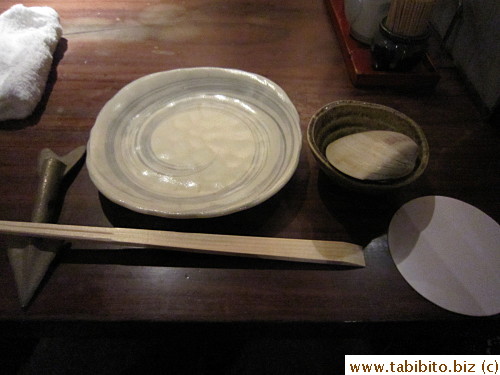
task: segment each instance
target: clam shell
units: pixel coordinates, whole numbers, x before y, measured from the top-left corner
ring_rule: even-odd
[[[329,162],[336,168],[342,172],[352,177],[363,180],[382,180],[399,178],[409,174],[414,169],[419,150],[419,147],[413,139],[401,133],[390,131],[378,130],[352,134],[338,139],[329,144],[326,149],[326,156]]]

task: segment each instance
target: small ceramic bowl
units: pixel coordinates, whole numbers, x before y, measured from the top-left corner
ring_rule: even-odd
[[[337,184],[348,189],[368,193],[382,193],[400,188],[413,182],[423,173],[427,165],[429,157],[429,147],[424,132],[412,119],[400,112],[389,107],[377,104],[350,100],[343,100],[330,103],[321,108],[311,119],[307,131],[307,141],[310,148],[321,169],[325,172],[327,176]],[[327,159],[325,155],[326,147],[336,139],[355,133],[370,130],[388,130],[398,132],[406,135],[413,139],[419,146],[419,152],[414,170],[409,174],[401,178],[377,181],[356,179],[337,170]]]

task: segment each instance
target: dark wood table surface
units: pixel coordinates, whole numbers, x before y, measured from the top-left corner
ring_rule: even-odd
[[[446,323],[461,327],[498,327],[498,317],[472,318],[446,311],[423,298],[405,282],[391,259],[386,240],[387,229],[394,212],[407,201],[424,195],[443,195],[469,202],[500,222],[498,195],[500,183],[500,129],[484,121],[465,85],[444,54],[435,51],[434,62],[442,78],[433,90],[424,91],[377,88],[355,88],[350,82],[325,1],[292,0],[222,1],[201,0],[171,1],[146,0],[112,1],[47,0],[43,3],[57,9],[65,33],[58,46],[45,94],[35,113],[26,120],[0,122],[0,219],[30,221],[38,180],[36,168],[39,151],[46,147],[61,155],[86,142],[100,108],[125,84],[150,73],[185,67],[212,66],[241,69],[268,77],[282,87],[297,107],[304,136],[300,162],[292,179],[280,192],[259,206],[228,216],[210,219],[176,220],[141,215],[114,204],[98,192],[83,164],[66,192],[58,223],[99,226],[129,227],[194,232],[349,241],[363,245],[367,264],[363,269],[150,250],[133,249],[93,251],[86,243],[74,243],[71,249],[61,251],[31,304],[23,310],[19,305],[14,279],[5,251],[0,252],[0,325],[5,331],[44,334],[86,327],[105,327],[127,323],[139,330],[159,324],[182,323],[333,324],[422,323],[436,328]],[[430,147],[430,161],[424,175],[415,183],[399,191],[377,197],[344,191],[330,182],[318,169],[305,141],[305,130],[312,115],[323,105],[339,99],[363,100],[391,106],[416,120],[425,131]],[[1,0],[0,12],[16,2]],[[35,1],[25,1],[25,6],[40,5]],[[1,237],[3,247],[7,238]]]

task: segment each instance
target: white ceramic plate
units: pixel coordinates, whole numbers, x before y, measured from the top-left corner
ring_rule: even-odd
[[[278,85],[261,76],[237,70],[217,68],[188,68],[156,73],[143,77],[125,86],[102,109],[91,132],[88,144],[87,163],[90,176],[97,188],[110,200],[135,211],[158,216],[179,218],[212,217],[228,214],[255,206],[278,192],[290,179],[298,164],[302,141],[298,112],[287,95]]]
[[[488,316],[500,313],[500,225],[487,215],[475,207],[456,199],[440,196],[428,196],[415,199],[402,206],[396,213],[391,221],[388,233],[389,249],[397,267],[403,276],[414,289],[430,301],[450,311],[473,316]]]

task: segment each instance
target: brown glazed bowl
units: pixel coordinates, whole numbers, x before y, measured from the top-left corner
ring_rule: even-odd
[[[417,123],[402,113],[392,108],[378,104],[349,100],[343,100],[330,103],[321,108],[310,120],[307,130],[307,142],[319,166],[334,183],[347,189],[365,193],[382,193],[398,189],[411,183],[421,176],[427,165],[429,158],[429,147],[424,133]],[[400,178],[377,181],[369,180],[361,180],[345,174],[336,169],[327,159],[325,153],[326,147],[336,139],[355,133],[370,130],[388,130],[402,133],[413,139],[419,147],[419,152],[414,170],[409,174]]]

